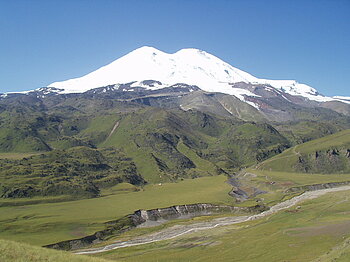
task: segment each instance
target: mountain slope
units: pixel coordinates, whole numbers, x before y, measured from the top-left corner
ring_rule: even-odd
[[[278,153],[289,146],[289,142],[272,127],[266,124],[247,123],[234,119],[221,118],[217,116],[195,111],[168,110],[152,108],[147,108],[130,114],[124,115],[120,118],[118,126],[111,136],[107,137],[98,147],[112,146],[118,148],[122,148],[133,160],[144,178],[150,182],[173,181],[180,177],[196,177],[206,175],[214,175],[222,173],[222,169],[234,169],[240,166],[256,162]],[[84,139],[88,139],[91,133],[83,131]]]
[[[4,98],[0,103],[4,109],[0,116],[0,130],[7,130],[7,135],[0,138],[0,151],[5,152],[4,157],[10,152],[39,152],[42,154],[16,160],[0,159],[0,197],[9,198],[68,195],[81,198],[99,196],[100,190],[124,182],[133,184],[158,183],[186,178],[192,178],[222,174],[260,161],[279,153],[291,145],[289,141],[269,124],[243,121],[229,114],[224,116],[193,110],[184,111],[178,108],[159,108],[131,101],[123,102],[110,98],[80,94],[76,95],[55,95],[44,98],[35,98],[36,108],[32,104],[32,99],[27,104],[23,99],[29,99],[31,95]],[[46,146],[44,148],[29,144],[29,135]],[[13,135],[31,130],[27,136]],[[23,147],[7,146],[8,143]],[[212,102],[219,108],[222,104]]]
[[[350,129],[348,129],[337,133],[314,140],[298,145],[285,151],[281,154],[265,161],[258,165],[259,169],[263,170],[287,172],[319,173],[350,173]]]

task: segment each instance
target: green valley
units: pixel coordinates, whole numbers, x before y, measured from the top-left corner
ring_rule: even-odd
[[[114,220],[131,213],[139,209],[147,209],[158,208],[181,204],[202,203],[231,204],[233,199],[227,194],[231,187],[225,182],[227,178],[221,174],[221,176],[197,178],[198,179],[189,179],[176,183],[167,183],[143,186],[143,188],[132,187],[127,184],[119,184],[102,192],[102,197],[65,202],[53,203],[40,203],[33,204],[34,198],[30,198],[25,201],[13,200],[4,200],[0,201],[0,222],[0,238],[22,241],[38,245],[44,245],[85,236],[99,230],[103,229],[108,221]]]
[[[7,261],[21,261],[23,253],[12,251],[19,256],[9,257],[15,241],[42,246],[58,243],[49,247],[67,249],[94,248],[114,241],[131,239],[162,231],[178,225],[189,225],[199,222],[256,214],[311,190],[321,190],[350,184],[349,140],[350,116],[327,109],[289,106],[289,118],[282,121],[230,96],[174,88],[165,93],[127,93],[89,92],[78,94],[40,96],[31,94],[10,96],[0,101],[0,234]],[[110,251],[96,255],[114,261],[153,261],[155,255],[159,261],[171,261],[165,252],[170,252],[173,261],[194,260],[211,260],[215,250],[222,252],[222,260],[275,261],[290,256],[298,247],[297,228],[323,227],[315,217],[328,221],[326,227],[343,227],[347,205],[340,205],[337,219],[331,217],[331,213],[319,213],[330,203],[324,196],[300,204],[302,212],[294,207],[262,219],[189,234],[160,242]],[[301,248],[299,261],[347,254],[346,243],[348,236],[344,233],[321,240],[316,237],[304,238],[305,243],[317,250],[307,257]],[[61,254],[35,248],[39,255],[33,257],[33,261],[51,257],[59,262]],[[263,250],[276,243],[276,248],[265,257]],[[338,201],[347,193],[339,192],[331,195]],[[24,253],[31,254],[32,247],[23,245]],[[265,100],[264,102],[280,105],[280,100]],[[282,245],[290,246],[292,251],[282,252]],[[89,261],[89,257],[76,255],[77,259]],[[148,222],[156,226],[147,227]],[[256,241],[265,238],[262,243]]]

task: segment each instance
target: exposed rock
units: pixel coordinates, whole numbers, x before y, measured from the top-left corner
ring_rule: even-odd
[[[298,156],[298,161],[294,167],[298,172],[311,173],[348,173],[350,170],[350,150],[348,149],[348,145],[344,146],[325,150],[318,150],[312,153],[307,154],[303,153]]]
[[[113,235],[117,235],[136,227],[149,221],[156,221],[161,220],[165,221],[175,219],[214,214],[223,213],[254,213],[266,210],[266,206],[258,205],[251,207],[238,207],[221,205],[205,204],[192,204],[188,205],[180,205],[163,208],[147,210],[138,210],[131,214],[114,221],[106,222],[107,228],[85,237],[78,239],[64,241],[44,246],[44,247],[63,250],[74,250],[104,241],[109,237]]]

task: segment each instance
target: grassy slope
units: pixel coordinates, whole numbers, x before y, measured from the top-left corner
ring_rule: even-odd
[[[217,166],[211,162],[200,157],[190,148],[184,144],[182,140],[178,143],[177,148],[179,152],[180,152],[187,157],[192,160],[196,167],[193,171],[200,175],[199,176],[217,174],[218,170]]]
[[[308,141],[317,139],[340,131],[349,128],[348,120],[333,119],[328,121],[303,121],[287,123],[276,124],[275,126],[278,131],[286,137],[294,144],[300,144]]]
[[[184,145],[182,137],[186,138],[193,147],[199,150],[198,144],[202,143],[203,145],[213,143],[217,140],[215,136],[221,126],[216,126],[211,128],[215,134],[206,135],[208,128],[199,126],[203,123],[197,123],[197,113],[188,113],[170,112],[160,109],[149,108],[125,116],[119,121],[119,125],[113,134],[99,145],[99,147],[114,146],[123,149],[126,154],[133,159],[141,175],[150,183],[155,183],[173,181],[179,176],[185,177],[209,175],[217,175],[218,171],[214,164],[207,160],[200,158],[192,148]],[[197,167],[192,170],[186,166],[186,159],[193,162]],[[155,158],[159,159],[162,164],[157,163]],[[212,168],[207,169],[208,165]],[[204,170],[206,172],[199,172]]]
[[[121,103],[112,99],[64,98],[55,98],[45,106],[35,98],[31,101],[19,101],[13,105],[7,105],[0,117],[5,121],[0,133],[10,128],[6,134],[0,134],[0,151],[33,151],[55,149],[66,149],[76,146],[106,147],[113,146],[124,149],[126,156],[134,161],[139,172],[145,180],[151,183],[174,181],[179,178],[185,178],[204,175],[198,174],[198,170],[206,169],[202,164],[208,161],[226,170],[236,170],[240,167],[250,165],[274,155],[289,146],[289,141],[268,125],[244,122],[233,117],[223,117],[192,111],[184,112],[180,110],[149,107],[128,103]],[[186,155],[178,143],[179,138],[194,152]],[[27,142],[34,139],[38,145],[30,149]],[[195,162],[199,157],[204,160],[196,162],[197,170],[192,170],[191,161]],[[215,169],[205,170],[210,175],[216,175]],[[110,137],[108,136],[117,122],[119,125]],[[20,145],[25,148],[19,150],[15,145]],[[46,145],[42,149],[39,144]]]
[[[108,190],[105,197],[67,202],[44,204],[28,205],[16,207],[0,207],[0,237],[13,240],[19,240],[38,245],[43,245],[65,240],[84,236],[103,228],[103,222],[116,219],[139,209],[149,209],[180,204],[201,203],[220,203],[228,204],[232,203],[232,198],[227,194],[231,187],[225,182],[226,176],[219,176],[185,180],[177,183],[168,183],[160,185],[151,185],[145,186],[143,190],[136,192],[126,192],[124,187],[119,190]]]
[[[74,262],[107,262],[108,260],[83,256],[79,256],[66,252],[46,249],[22,243],[0,239],[0,261],[7,262],[67,262],[65,261]]]
[[[266,193],[258,195],[254,198],[240,204],[241,205],[250,205],[254,204],[256,200],[261,201],[268,205],[272,205],[284,199],[295,195],[296,193],[286,192],[289,188],[294,187],[299,187],[309,185],[328,183],[341,182],[346,182],[350,181],[350,174],[311,174],[299,173],[283,172],[263,171],[250,168],[243,173],[241,177],[241,181],[243,185],[256,187],[262,190],[266,191]]]
[[[112,186],[123,181],[139,185],[143,184],[143,180],[138,174],[134,164],[122,152],[112,149],[98,150],[87,147],[74,147],[66,150],[56,150],[18,160],[0,159],[0,197],[5,198],[16,198],[46,196],[55,196],[70,195],[76,198],[84,198],[98,195],[101,188]]]
[[[296,171],[294,167],[297,163],[300,154],[309,154],[318,151],[350,145],[350,129],[348,129],[328,136],[307,142],[296,146],[287,150],[280,154],[265,161],[257,166],[259,169],[266,170],[291,172]]]
[[[111,115],[103,117],[103,121],[98,117],[91,120],[87,128],[78,135],[81,139],[94,141],[99,148],[114,146],[122,149],[135,163],[140,174],[150,183],[155,183],[173,181],[180,177],[202,176],[204,174],[196,175],[196,170],[190,170],[194,167],[190,162],[194,163],[198,170],[206,169],[206,173],[213,175],[217,174],[216,168],[207,170],[208,161],[212,162],[211,166],[217,165],[221,168],[228,169],[236,169],[242,165],[249,165],[276,153],[288,146],[288,141],[271,127],[263,124],[248,123],[232,118],[225,118],[194,111],[185,112],[178,110],[167,110],[156,108],[145,108],[132,113],[124,114],[119,117]],[[110,136],[108,136],[116,122],[118,120],[118,126]],[[185,144],[190,151],[183,147],[181,143]]]
[[[105,140],[100,143],[100,147],[109,146],[114,146],[123,148],[124,152],[130,157],[131,157],[136,164],[138,169],[140,173],[147,181],[156,183],[161,181],[162,179],[159,178],[160,175],[158,170],[159,170],[155,162],[152,158],[150,153],[143,149],[137,147],[133,140],[131,134],[130,129],[138,130],[139,128],[142,130],[142,126],[141,128],[134,124],[130,116],[128,116],[120,122],[119,126],[111,136]],[[109,130],[112,130],[113,124]]]
[[[346,239],[350,237],[350,223],[348,219],[348,213],[350,208],[349,191],[328,194],[319,198],[302,203],[299,208],[293,207],[267,218],[238,225],[227,226],[205,231],[190,234],[172,240],[101,253],[95,256],[121,261],[194,261],[241,261],[249,262],[275,261],[311,261],[318,258],[320,262],[330,261],[330,257],[341,257],[343,261],[348,261],[349,255]],[[329,255],[323,256],[332,250]]]

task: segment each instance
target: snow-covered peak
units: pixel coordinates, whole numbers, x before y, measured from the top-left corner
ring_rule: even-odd
[[[301,84],[293,80],[270,80],[257,78],[248,73],[234,67],[214,56],[204,51],[192,48],[182,49],[172,54],[166,53],[152,47],[145,46],[135,50],[107,65],[100,68],[93,72],[81,77],[59,82],[52,83],[48,86],[64,90],[60,93],[80,93],[94,88],[111,85],[134,82],[141,82],[145,80],[154,80],[163,83],[149,88],[156,89],[161,88],[179,83],[185,83],[189,85],[194,85],[205,91],[212,92],[219,92],[237,96],[243,101],[245,96],[256,96],[248,91],[233,87],[232,84],[240,82],[269,85],[279,90],[292,95],[302,96],[319,102],[332,101],[333,99],[321,95],[313,88],[304,84]]]
[[[183,49],[173,54],[169,54],[156,49],[152,47],[145,46],[135,50],[111,63],[93,72],[82,77],[60,82],[54,82],[48,86],[63,89],[65,93],[79,92],[84,92],[90,89],[119,83],[123,83],[153,79],[169,85],[180,83],[185,83],[191,85],[196,85],[206,91],[222,92],[222,84],[241,82],[251,82],[256,80],[256,78],[247,73],[233,67],[216,57],[210,54],[200,50],[191,48],[187,49]]]

